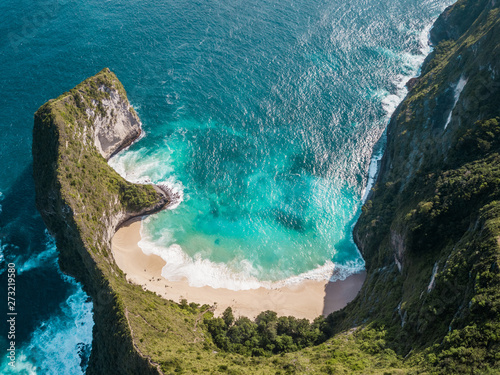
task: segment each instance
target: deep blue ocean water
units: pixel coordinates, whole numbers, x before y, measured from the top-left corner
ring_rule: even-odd
[[[366,189],[373,147],[381,136],[392,111],[405,94],[404,83],[415,74],[429,49],[426,36],[431,23],[451,0],[359,1],[322,0],[166,1],[4,0],[0,5],[1,128],[0,147],[0,301],[6,301],[7,262],[17,263],[16,369],[10,369],[4,354],[0,358],[0,374],[82,374],[91,347],[92,304],[78,283],[61,273],[57,265],[57,250],[35,208],[31,164],[31,136],[34,113],[39,106],[107,66],[118,75],[143,122],[146,136],[112,161],[112,165],[129,180],[164,182],[181,192],[184,197],[177,207],[150,218],[143,224],[143,249],[169,258],[171,263],[163,272],[169,278],[187,277],[193,285],[209,285],[243,289],[270,283],[331,276],[335,264],[342,277],[364,266],[350,235]],[[6,348],[6,302],[1,302],[0,349]]]

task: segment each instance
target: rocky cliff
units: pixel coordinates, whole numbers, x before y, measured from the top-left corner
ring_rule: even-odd
[[[136,185],[128,183],[107,165],[106,159],[135,140],[141,133],[140,121],[128,101],[122,86],[113,73],[106,68],[97,75],[84,81],[69,92],[45,104],[36,112],[33,136],[33,170],[36,192],[36,204],[49,230],[56,238],[61,269],[81,281],[94,303],[94,333],[93,348],[88,374],[119,373],[157,373],[147,360],[138,354],[129,338],[130,331],[120,306],[122,299],[113,288],[113,280],[121,280],[119,271],[110,255],[110,241],[117,227],[130,218],[160,210],[168,201],[166,194],[151,185]]]
[[[424,64],[421,75],[395,113],[387,129],[388,142],[377,182],[354,230],[354,237],[366,260],[368,275],[364,288],[355,302],[348,310],[350,325],[369,320],[390,327],[394,348],[404,356],[421,350],[428,355],[425,359],[447,373],[477,373],[498,370],[500,365],[500,251],[499,247],[500,199],[500,18],[499,2],[490,0],[460,0],[440,16],[431,32],[434,50]]]

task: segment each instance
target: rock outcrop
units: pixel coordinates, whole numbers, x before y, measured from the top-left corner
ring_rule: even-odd
[[[112,156],[124,148],[128,146],[138,138],[142,132],[141,123],[135,111],[129,103],[123,99],[118,90],[101,85],[98,90],[109,94],[109,98],[102,98],[99,104],[95,99],[92,104],[101,106],[101,112],[97,112],[90,108],[86,111],[89,117],[93,118],[93,122],[95,127],[94,134],[94,141],[95,145],[103,157],[107,160]]]
[[[157,370],[134,347],[121,296],[117,293],[116,286],[125,282],[110,254],[110,241],[118,226],[133,217],[159,211],[169,202],[165,193],[151,185],[135,185],[124,180],[107,164],[106,159],[134,141],[141,133],[140,121],[128,102],[124,89],[114,74],[105,69],[98,74],[84,81],[68,93],[46,103],[36,112],[33,136],[33,170],[36,192],[36,204],[47,227],[56,240],[61,268],[81,281],[94,302],[94,314],[93,347],[87,374],[158,374]]]
[[[500,330],[500,250],[498,245],[500,212],[500,177],[498,165],[500,161],[500,3],[489,0],[461,0],[450,7],[440,16],[431,32],[435,48],[424,64],[421,76],[410,84],[411,91],[394,113],[387,130],[388,140],[378,179],[354,231],[354,237],[365,258],[368,272],[367,282],[355,302],[346,310],[350,312],[349,325],[369,320],[392,328],[394,347],[403,355],[428,349],[430,362],[446,373],[476,373],[498,369],[500,344],[497,334]]]

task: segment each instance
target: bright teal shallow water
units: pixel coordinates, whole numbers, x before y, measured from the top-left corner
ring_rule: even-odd
[[[190,15],[188,23],[167,25],[168,43],[158,45],[150,57],[156,67],[147,81],[131,98],[144,122],[148,136],[110,163],[126,178],[136,181],[166,182],[184,196],[177,208],[146,219],[143,228],[142,249],[163,256],[167,263],[162,275],[170,279],[188,278],[192,285],[247,289],[280,280],[295,281],[305,278],[330,278],[335,264],[338,272],[333,277],[344,277],[363,268],[363,261],[351,238],[351,227],[358,213],[367,179],[367,169],[374,144],[380,136],[394,105],[404,94],[404,81],[415,74],[427,48],[426,24],[415,18],[415,12],[429,9],[430,3],[416,5],[411,2],[397,5],[364,1],[355,3],[298,1],[281,3],[254,1],[233,5],[183,5],[183,11]],[[149,95],[151,99],[146,103],[134,99]],[[154,22],[150,26],[159,34],[158,23]]]
[[[0,149],[0,283],[6,284],[6,263],[15,262],[18,267],[17,368],[10,370],[5,357],[0,357],[0,374],[78,374],[84,370],[91,344],[92,307],[80,285],[60,273],[56,264],[57,253],[34,206],[34,192],[31,174],[31,135],[34,113],[39,106],[107,66],[117,74],[142,119],[147,136],[112,162],[131,181],[148,177],[154,181],[166,181],[185,195],[177,208],[152,217],[144,225],[144,249],[162,254],[170,260],[167,277],[187,276],[194,285],[208,284],[239,289],[258,286],[268,281],[331,277],[334,262],[345,275],[363,265],[351,239],[351,228],[356,219],[367,180],[372,148],[387,123],[388,116],[404,94],[403,81],[415,74],[426,50],[426,28],[450,0],[366,1],[347,2],[338,0],[238,1],[147,1],[5,0],[0,3],[1,130]],[[0,350],[6,345],[7,322],[0,320]],[[0,287],[0,300],[6,300],[5,289]]]

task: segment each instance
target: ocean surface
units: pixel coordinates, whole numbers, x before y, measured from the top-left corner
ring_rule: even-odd
[[[209,285],[237,290],[316,279],[343,278],[364,268],[364,262],[352,241],[352,229],[373,179],[384,145],[383,133],[390,115],[406,93],[405,82],[415,75],[429,50],[428,33],[433,21],[452,0],[360,0],[348,2],[338,0],[152,1],[3,0],[0,5],[0,132],[0,302],[0,350],[7,352],[7,263],[16,263],[16,365],[12,369],[5,354],[0,355],[0,374],[83,374],[91,351],[92,303],[78,282],[61,272],[57,263],[57,250],[34,205],[31,150],[33,114],[39,106],[107,66],[118,75],[142,121],[146,136],[110,161],[114,168],[131,181],[165,183],[181,196],[170,209],[144,220],[140,247],[170,260],[162,273],[171,280],[186,277],[192,285]]]

